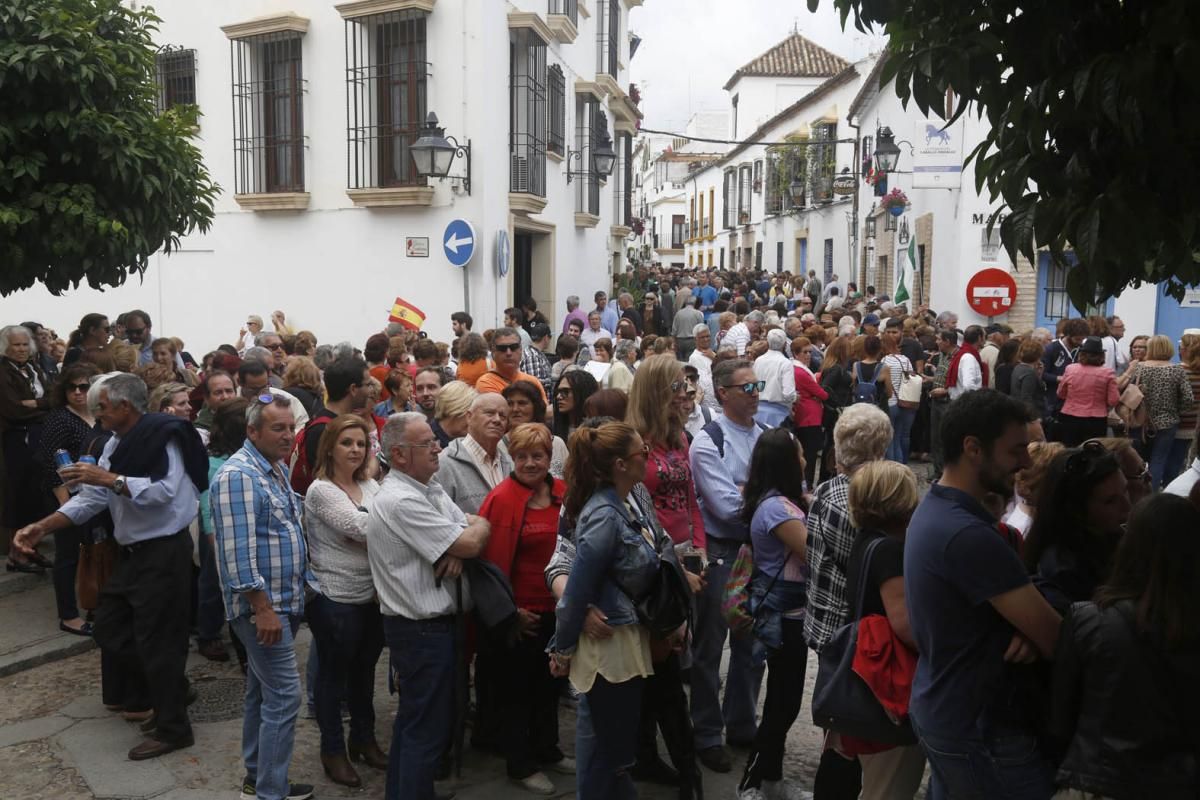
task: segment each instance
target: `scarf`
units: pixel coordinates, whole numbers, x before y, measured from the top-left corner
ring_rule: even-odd
[[[988,366],[982,359],[979,352],[974,346],[964,342],[955,353],[951,360],[946,375],[945,388],[957,387],[959,363],[964,354],[971,354],[980,366],[982,378],[982,385],[986,387],[988,383]]]
[[[110,470],[118,474],[134,477],[148,477],[152,480],[160,480],[166,476],[169,466],[167,447],[173,441],[180,449],[186,473],[200,493],[208,488],[208,457],[201,439],[193,426],[187,420],[160,413],[143,414],[133,428],[122,437],[110,456]]]

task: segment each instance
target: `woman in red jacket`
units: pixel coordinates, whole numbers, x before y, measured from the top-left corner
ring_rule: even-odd
[[[812,344],[808,338],[801,336],[793,340],[791,345],[797,394],[797,398],[793,406],[793,415],[796,436],[802,446],[805,463],[805,480],[808,491],[812,491],[819,452],[825,440],[822,424],[825,402],[829,396],[826,390],[819,385],[809,367],[812,354]]]
[[[502,694],[501,702],[508,777],[536,794],[552,794],[555,788],[541,768],[573,774],[574,760],[565,758],[558,746],[557,702],[559,693],[558,679],[551,676],[544,651],[555,629],[555,600],[547,587],[542,573],[555,549],[559,516],[566,489],[564,482],[549,475],[553,438],[544,424],[526,423],[509,432],[508,449],[514,465],[513,473],[489,493],[478,513],[491,524],[491,533],[484,556],[509,577],[518,610],[520,634],[516,642],[499,644],[492,656]]]

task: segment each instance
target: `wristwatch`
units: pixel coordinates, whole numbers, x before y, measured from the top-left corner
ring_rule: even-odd
[[[126,487],[126,477],[118,475],[114,480],[112,486],[111,491],[118,495],[123,495]]]

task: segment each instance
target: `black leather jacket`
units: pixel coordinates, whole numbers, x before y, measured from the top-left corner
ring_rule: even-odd
[[[1091,602],[1075,603],[1064,620],[1055,662],[1052,719],[1053,731],[1071,743],[1057,773],[1057,784],[1119,800],[1171,800],[1200,797],[1197,761],[1200,750],[1200,647],[1169,654],[1148,635],[1135,630],[1133,603],[1124,601],[1103,610]]]

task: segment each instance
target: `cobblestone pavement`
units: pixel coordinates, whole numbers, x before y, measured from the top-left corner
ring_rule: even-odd
[[[0,679],[0,774],[5,776],[0,794],[5,800],[89,800],[95,798],[161,797],[170,800],[209,800],[236,798],[242,775],[240,752],[241,727],[240,690],[242,677],[235,663],[215,664],[191,653],[188,673],[201,695],[193,710],[196,745],[149,762],[128,762],[123,753],[140,739],[135,726],[104,710],[99,697],[99,653],[94,651]],[[327,782],[318,759],[319,732],[315,721],[302,717],[298,723],[291,779],[316,785],[317,798],[383,797],[383,775],[360,765],[365,788],[353,790]],[[501,800],[533,797],[506,780],[502,759],[472,750],[467,746],[462,780],[448,782],[462,800],[485,798]],[[789,737],[784,774],[809,788],[820,756],[821,734],[811,723],[809,704],[817,660],[810,656],[804,707]],[[385,684],[386,651],[377,672],[376,705],[378,739],[386,751],[395,706]],[[746,752],[733,749],[735,770],[723,776],[704,770],[706,796],[732,798]],[[568,754],[574,747],[574,711],[565,702],[559,717],[562,743]],[[641,784],[639,796],[653,800],[668,800],[672,790]],[[551,776],[562,797],[573,796],[573,781],[565,776]],[[302,671],[308,648],[308,633],[302,629],[296,650]]]

